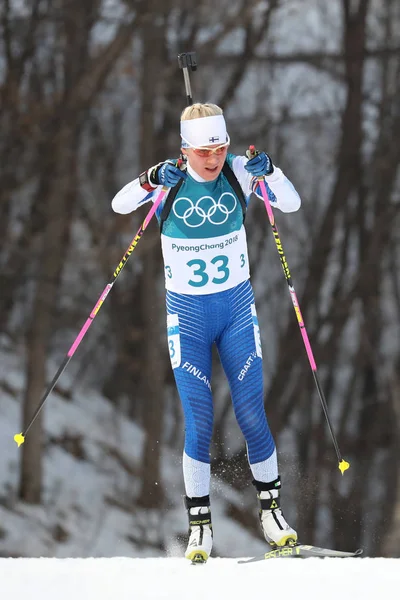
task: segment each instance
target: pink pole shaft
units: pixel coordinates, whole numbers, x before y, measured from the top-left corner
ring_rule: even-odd
[[[68,352],[66,356],[72,357],[78,347],[80,343],[93,321],[102,304],[106,298],[111,289],[112,289],[113,283],[109,283],[105,288],[102,293],[100,297],[91,312],[90,315],[86,321]]]
[[[89,316],[69,350],[67,355],[70,359],[74,354],[92,323],[94,319],[112,288],[116,279],[125,265],[130,255],[133,251],[156,211],[158,207],[163,200],[169,188],[164,186],[156,199],[138,231],[125,253],[114,274],[114,280],[110,283],[108,283],[99,298],[92,310]]]
[[[290,272],[283,250],[282,244],[280,240],[278,231],[276,226],[273,211],[269,199],[265,183],[264,177],[258,178],[264,202],[272,228],[276,245],[280,258],[286,280],[288,284],[291,297],[299,325],[316,386],[334,446],[339,463],[339,468],[342,474],[349,467],[349,463],[343,461],[329,415],[327,403],[318,378],[317,369],[308,336],[300,309],[296,293],[292,283]],[[253,145],[251,153],[254,155],[255,149]]]
[[[307,354],[310,364],[312,370],[316,372],[317,368],[313,354],[306,329],[298,302],[297,297],[295,290],[293,286],[289,286],[290,293],[295,311],[298,321],[301,333],[306,350]]]
[[[259,182],[264,202],[271,226],[273,227],[274,237],[283,267],[284,273],[288,284],[291,297],[305,347],[311,368],[313,372],[317,371],[316,363],[313,354],[311,346],[302,315],[295,290],[291,280],[290,274],[286,259],[284,255],[282,246],[277,229],[273,212],[268,196],[265,184],[264,177],[259,178]]]
[[[269,219],[270,222],[272,226],[275,225],[275,220],[272,208],[269,200],[268,195],[265,184],[264,178],[259,178],[259,182],[261,189],[264,202]]]

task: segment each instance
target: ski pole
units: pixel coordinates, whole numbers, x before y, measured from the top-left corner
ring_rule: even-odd
[[[27,434],[42,408],[47,398],[50,394],[77,349],[90,326],[112,288],[115,282],[143,234],[155,212],[163,200],[169,188],[164,185],[153,205],[126,251],[114,272],[112,281],[107,284],[80,331],[51,382],[45,392],[31,419],[23,432],[14,435],[14,440],[19,448],[24,442]]]
[[[189,52],[185,53],[178,54],[178,62],[179,66],[183,71],[187,100],[188,105],[191,105],[193,103],[189,72],[189,69],[193,71],[197,70],[197,60],[195,52]]]
[[[275,242],[289,290],[308,358],[328,426],[339,464],[338,467],[342,474],[350,467],[349,462],[345,461],[342,457],[329,415],[327,403],[319,381],[316,364],[300,308],[288,265],[275,221],[274,214],[269,199],[263,176],[257,178],[259,182],[265,206],[273,232]],[[254,146],[249,146],[249,157],[256,156],[256,151]]]

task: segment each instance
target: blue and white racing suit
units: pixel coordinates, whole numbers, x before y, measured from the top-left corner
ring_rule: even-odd
[[[268,425],[263,403],[263,378],[260,334],[250,277],[246,237],[241,204],[223,173],[211,182],[202,180],[188,164],[188,177],[181,186],[162,229],[161,240],[165,274],[168,342],[172,367],[185,418],[185,444],[183,458],[183,468],[186,493],[190,498],[208,496],[210,483],[210,448],[213,426],[213,407],[211,385],[212,348],[215,343],[229,383],[235,416],[246,441],[250,467],[255,481],[270,482],[279,477],[275,444]],[[273,206],[288,213],[299,209],[301,201],[295,189],[279,168],[275,166],[273,174],[266,177],[267,188]],[[115,211],[126,214],[146,202],[155,200],[162,187],[158,187],[150,194],[143,190],[137,179],[124,187],[113,199],[112,206]],[[239,182],[248,204],[252,189],[253,177],[244,169],[247,157],[228,154],[227,161]],[[155,213],[160,220],[162,204]]]

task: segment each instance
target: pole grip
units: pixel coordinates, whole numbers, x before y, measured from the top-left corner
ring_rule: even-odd
[[[179,68],[183,69],[185,68],[194,71],[197,69],[197,61],[196,52],[192,51],[193,52],[182,53],[178,55],[178,62]]]

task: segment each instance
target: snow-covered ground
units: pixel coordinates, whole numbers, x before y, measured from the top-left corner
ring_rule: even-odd
[[[189,600],[216,600],[277,599],[294,598],[298,600],[353,600],[357,598],[364,600],[397,596],[400,582],[400,559],[367,558],[335,559],[280,559],[244,565],[238,564],[235,559],[210,559],[206,565],[193,566],[181,558],[163,558],[131,559],[127,558],[95,559],[0,559],[0,575],[2,598],[29,598],[33,600],[150,600]]]

